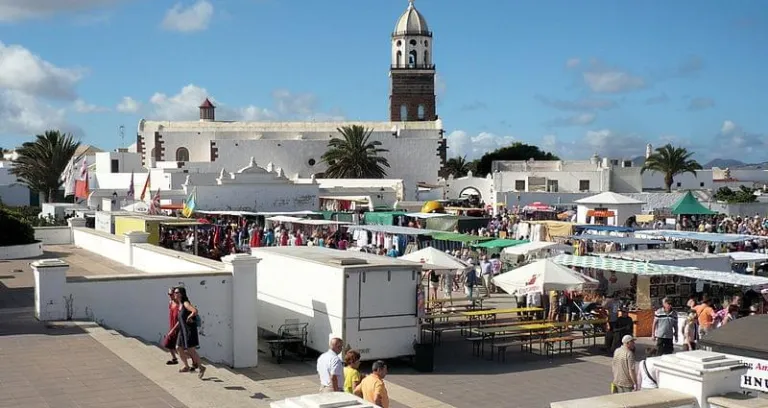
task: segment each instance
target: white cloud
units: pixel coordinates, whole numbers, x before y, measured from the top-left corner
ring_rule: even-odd
[[[72,127],[67,121],[65,109],[56,108],[29,94],[13,90],[0,91],[0,135],[22,135],[26,136],[36,134],[49,129],[67,129]]]
[[[283,120],[339,121],[344,119],[343,113],[334,111],[324,112],[319,110],[316,95],[309,93],[294,93],[288,90],[282,89],[275,90],[272,94],[273,102],[273,108],[261,107],[251,105],[240,107],[231,106],[217,100],[204,88],[193,84],[189,84],[181,89],[179,93],[170,96],[163,93],[155,93],[149,100],[148,119],[165,120],[195,120],[199,118],[199,106],[208,97],[216,106],[216,118],[222,120],[262,121]]]
[[[479,158],[486,153],[508,145],[512,143],[516,140],[513,136],[498,136],[494,134],[486,132],[482,132],[476,135],[470,135],[466,132],[461,130],[452,131],[447,137],[448,153],[448,157],[466,156],[468,160],[473,160]]]
[[[104,112],[109,110],[107,108],[88,103],[81,99],[77,99],[73,104],[73,108],[76,112],[81,113],[91,113]]]
[[[644,79],[638,76],[635,76],[627,72],[616,70],[607,70],[603,71],[589,71],[583,73],[583,79],[592,92],[612,94],[626,92],[644,88],[646,84]]]
[[[45,17],[59,13],[67,13],[75,11],[102,7],[111,5],[123,0],[0,0],[0,21],[11,22],[29,19]]]
[[[75,86],[82,77],[82,69],[60,68],[34,54],[27,49],[17,45],[6,45],[0,42],[0,88],[14,90],[38,96],[63,99],[72,99],[76,98]]]
[[[571,58],[566,61],[566,67],[569,68],[574,68],[579,66],[581,62],[582,61],[578,58]]]
[[[729,120],[725,120],[721,128],[720,132],[725,135],[730,134],[736,130],[737,126],[733,121]]]
[[[213,5],[205,0],[200,0],[185,8],[182,3],[178,3],[168,10],[161,24],[166,30],[175,31],[185,33],[207,30],[213,15],[214,11]]]
[[[123,97],[120,103],[116,107],[116,111],[124,113],[137,113],[141,106],[139,102],[130,97]]]
[[[551,127],[558,127],[581,126],[585,126],[590,124],[594,122],[597,116],[596,114],[592,113],[582,113],[574,116],[566,117],[556,118],[547,122],[546,124]]]

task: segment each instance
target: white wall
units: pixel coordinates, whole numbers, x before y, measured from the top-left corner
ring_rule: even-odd
[[[136,153],[122,152],[99,152],[95,154],[96,173],[112,173],[112,160],[118,160],[118,169],[117,173],[146,172],[146,169],[141,164],[141,155]]]
[[[223,263],[188,254],[159,247],[145,243],[127,243],[125,237],[120,237],[97,230],[85,228],[73,228],[73,244],[79,247],[125,265],[130,266],[138,270],[150,273],[164,273],[206,271],[215,271],[224,269]]]
[[[286,211],[316,211],[319,207],[318,196],[319,190],[317,185],[297,185],[290,183],[270,184],[240,185],[196,186],[197,192],[197,199],[196,204],[198,208],[203,209],[257,211],[271,212]]]
[[[22,259],[38,257],[43,254],[42,243],[39,242],[29,244],[6,246],[0,246],[0,260]]]
[[[74,320],[92,320],[98,323],[154,343],[159,343],[169,330],[167,292],[169,287],[182,285],[186,287],[191,302],[198,308],[202,322],[199,332],[200,354],[210,361],[231,364],[233,358],[232,319],[232,274],[227,272],[218,273],[175,275],[142,275],[138,277],[122,278],[107,277],[89,278],[68,278],[67,293],[72,295]]]
[[[35,239],[40,240],[43,245],[66,245],[72,243],[72,231],[70,227],[66,226],[56,226],[52,227],[35,227]]]
[[[323,352],[328,348],[328,333],[343,335],[342,320],[344,312],[344,274],[343,269],[273,254],[267,251],[257,250],[255,256],[260,259],[258,277],[258,320],[260,328],[276,333],[281,325],[287,323],[308,323],[308,347]]]
[[[205,259],[200,257],[191,256],[187,254],[149,244],[135,244],[133,250],[133,262],[131,266],[140,270],[151,273],[165,273],[182,271],[186,272],[209,271],[224,268],[220,262],[212,261],[210,263],[220,264],[219,268],[204,264]]]
[[[628,204],[618,205],[614,204],[596,205],[591,204],[589,205],[577,205],[577,222],[582,224],[591,223],[592,217],[587,216],[588,211],[597,208],[603,208],[614,213],[614,217],[608,218],[608,225],[624,226],[625,223],[629,217],[641,214],[642,208],[642,204]]]

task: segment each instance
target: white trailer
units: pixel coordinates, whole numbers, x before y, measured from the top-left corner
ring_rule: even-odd
[[[275,334],[283,324],[308,323],[307,348],[325,353],[331,335],[342,338],[350,347],[360,352],[363,360],[384,359],[415,355],[414,346],[419,330],[417,310],[417,291],[422,264],[354,251],[346,251],[317,247],[271,247],[252,249],[252,254],[261,259],[258,265],[258,327]]]

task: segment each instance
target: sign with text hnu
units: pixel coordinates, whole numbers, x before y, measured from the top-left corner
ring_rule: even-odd
[[[755,359],[736,355],[725,355],[742,361],[750,367],[746,374],[741,377],[741,388],[746,390],[757,391],[768,393],[768,360]]]

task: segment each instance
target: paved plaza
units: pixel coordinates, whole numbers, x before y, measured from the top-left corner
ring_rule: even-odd
[[[259,367],[240,370],[211,366],[202,382],[193,375],[176,373],[177,368],[164,365],[168,355],[156,346],[89,323],[42,324],[33,318],[34,282],[28,260],[17,261],[0,261],[0,361],[4,362],[0,375],[0,407],[180,407],[197,408],[228,407],[267,407],[274,400],[316,392],[318,387],[313,359],[304,362],[289,360],[278,366],[266,353],[260,353]],[[447,333],[436,351],[434,373],[417,373],[405,363],[391,362],[388,384],[393,408],[509,407],[544,408],[554,401],[601,395],[609,391],[610,359],[596,350],[577,349],[573,357],[563,356],[550,360],[542,356],[510,351],[505,363],[472,357],[471,346],[456,334]],[[71,247],[46,247],[46,257],[61,257],[71,264],[69,276],[136,273],[128,268],[94,254]],[[509,305],[507,298],[494,298],[488,304],[499,306]]]

